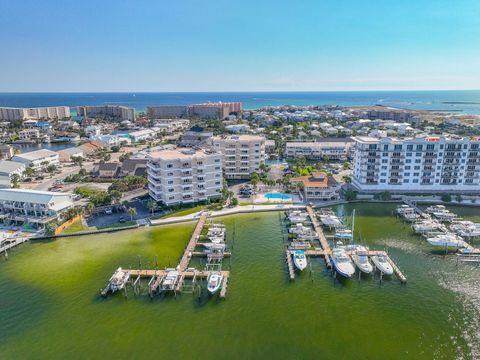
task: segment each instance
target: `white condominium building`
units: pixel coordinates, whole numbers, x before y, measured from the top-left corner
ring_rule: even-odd
[[[336,139],[324,138],[326,139],[321,139],[317,142],[286,142],[285,154],[287,158],[293,158],[303,156],[307,159],[316,160],[328,157],[332,160],[345,160],[347,157],[353,144],[352,138],[342,138]]]
[[[197,149],[183,148],[178,148],[173,150],[163,150],[151,153],[148,159],[148,183],[150,196],[155,200],[164,204],[169,205],[189,203],[220,197],[223,185],[222,182],[222,154],[213,151]]]
[[[261,136],[247,135],[232,135],[230,136],[216,136],[211,139],[214,149],[223,155],[224,174],[227,179],[249,179],[252,172],[259,172],[261,164],[265,162],[265,138]]]
[[[102,106],[77,106],[77,113],[79,116],[90,117],[94,118],[97,117],[110,117],[119,120],[124,121],[126,120],[131,121],[135,121],[135,109],[130,107],[113,105],[106,105]]]
[[[476,192],[480,191],[480,138],[438,137],[432,137],[407,138],[403,139],[387,138],[355,137],[355,145],[354,166],[352,184],[360,190],[365,191],[449,192],[453,191]]]
[[[53,165],[57,166],[60,164],[59,159],[59,153],[46,149],[42,149],[34,151],[20,154],[13,156],[11,160],[17,162],[24,164],[27,167],[32,167],[33,170],[40,170],[49,166],[49,165]]]
[[[17,120],[29,120],[52,119],[61,119],[70,117],[70,108],[67,106],[58,106],[56,107],[27,108],[22,108],[0,107],[0,120],[14,121]]]

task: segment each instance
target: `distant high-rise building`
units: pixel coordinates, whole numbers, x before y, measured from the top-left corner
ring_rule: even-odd
[[[188,115],[188,106],[178,105],[165,105],[161,106],[151,106],[144,108],[147,115],[153,118],[171,118],[169,117],[178,118],[183,117]]]
[[[201,118],[217,118],[222,119],[226,117],[231,113],[235,112],[237,113],[241,111],[241,102],[217,102],[215,103],[194,104],[190,106],[190,114],[193,116],[197,116]]]
[[[113,105],[104,105],[100,106],[77,106],[77,115],[85,117],[92,117],[92,118],[101,116],[108,117],[123,121],[127,120],[132,122],[135,121],[135,109],[130,107]]]
[[[28,108],[20,108],[4,107],[0,107],[0,120],[14,121],[17,120],[29,120],[52,119],[61,119],[70,117],[70,108],[67,106],[58,106],[56,107],[50,107]]]

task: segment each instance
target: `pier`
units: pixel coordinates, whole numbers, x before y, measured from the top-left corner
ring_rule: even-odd
[[[315,231],[316,232],[322,248],[324,252],[323,255],[324,256],[327,267],[327,268],[331,268],[332,267],[330,258],[332,252],[329,244],[323,232],[323,230],[319,223],[315,213],[312,207],[307,205],[306,209],[308,214],[310,218]]]
[[[4,240],[0,243],[0,254],[5,253],[7,257],[7,252],[8,250],[17,246],[29,240],[29,238],[27,237],[20,237],[16,238],[8,238]]]
[[[292,280],[292,282],[295,278],[295,273],[294,266],[292,258],[292,253],[290,250],[286,250],[286,258],[289,275],[290,280]]]
[[[140,279],[145,278],[149,279],[148,286],[148,292],[151,297],[161,292],[162,285],[168,277],[169,273],[176,275],[175,280],[168,289],[162,290],[174,292],[175,296],[179,292],[187,292],[185,281],[187,278],[192,284],[188,286],[192,293],[196,286],[197,279],[206,279],[210,276],[209,265],[212,261],[216,265],[221,265],[221,260],[227,256],[231,256],[230,252],[223,251],[220,253],[211,252],[206,250],[202,251],[195,251],[195,248],[200,245],[204,245],[204,243],[198,241],[208,218],[208,213],[203,211],[186,246],[177,267],[163,270],[155,269],[123,269],[124,272],[128,274],[130,279],[127,283],[133,286],[136,294],[139,285]],[[193,268],[189,268],[190,259],[194,256],[200,256],[207,257],[209,263],[204,270],[198,270]],[[230,271],[219,271],[223,277],[219,295],[220,298],[225,298],[226,296]],[[100,293],[105,296],[108,292],[109,285]],[[125,294],[128,293],[125,286]]]

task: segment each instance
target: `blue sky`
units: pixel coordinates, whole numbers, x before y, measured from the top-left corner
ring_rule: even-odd
[[[480,0],[267,0],[215,1],[177,0],[173,1],[111,0],[0,0],[0,91],[185,91],[340,90],[480,89]]]

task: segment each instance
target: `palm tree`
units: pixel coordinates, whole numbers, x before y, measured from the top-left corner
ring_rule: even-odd
[[[131,217],[132,222],[134,217],[137,213],[137,212],[136,208],[132,207],[129,207],[127,211],[130,216],[131,216]]]
[[[147,206],[152,212],[152,217],[154,212],[154,211],[157,206],[157,202],[155,200],[151,199],[147,202]]]
[[[94,205],[93,203],[89,202],[88,202],[85,207],[87,212],[90,213],[91,213],[91,212],[95,206]]]
[[[15,174],[12,174],[10,179],[11,181],[12,186],[13,188],[17,188],[19,187],[20,177],[18,174],[14,173]]]

